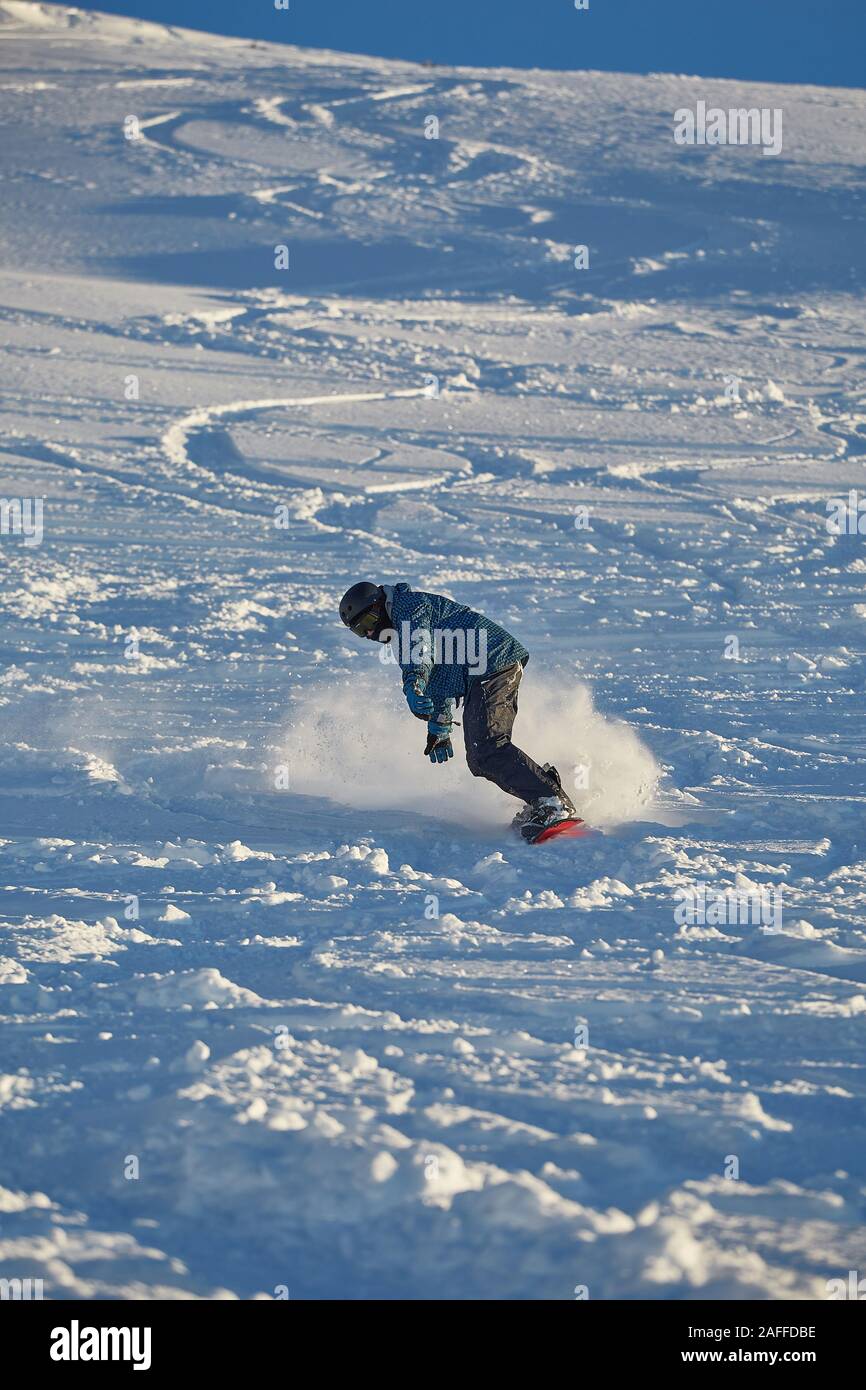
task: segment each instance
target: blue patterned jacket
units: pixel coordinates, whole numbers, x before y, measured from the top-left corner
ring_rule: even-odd
[[[405,582],[392,587],[384,586],[392,630],[391,648],[401,669],[403,683],[409,677],[434,700],[434,718],[443,723],[451,723],[455,699],[465,699],[474,680],[481,679],[520,661],[524,666],[530,657],[527,649],[501,626],[477,611],[443,596],[413,589]]]

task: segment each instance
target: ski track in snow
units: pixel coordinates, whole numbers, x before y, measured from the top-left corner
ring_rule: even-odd
[[[55,7],[0,0],[0,123],[18,136],[3,145],[0,497],[45,497],[43,542],[0,536],[0,861],[5,881],[0,936],[0,1278],[42,1277],[49,1298],[317,1297],[570,1299],[585,1284],[592,1298],[824,1299],[828,1281],[863,1267],[866,866],[863,853],[866,536],[827,534],[826,502],[864,485],[862,159],[865,94],[658,76],[474,72],[252,44]],[[595,833],[584,840],[530,849],[509,837],[509,800],[456,764],[430,769],[390,668],[340,628],[334,605],[362,574],[453,592],[512,626],[531,649],[516,738],[560,767]],[[785,107],[785,157],[734,148],[678,150],[671,113],[695,100]],[[677,924],[674,894],[692,884],[734,894],[782,886],[782,929],[734,923]],[[591,270],[572,269],[573,246],[590,244]],[[291,246],[291,270],[274,270],[274,246]],[[127,115],[138,116],[141,141],[122,138]]]
[[[186,447],[188,436],[194,430],[203,430],[209,427],[214,420],[230,416],[248,415],[260,411],[312,405],[330,405],[336,402],[353,403],[425,396],[430,394],[427,388],[388,392],[347,393],[319,396],[242,401],[203,408],[190,413],[174,424],[165,433],[162,440],[162,447],[169,461],[180,466],[189,466],[192,462],[188,455]]]

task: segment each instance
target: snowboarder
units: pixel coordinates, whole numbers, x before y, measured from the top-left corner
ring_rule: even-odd
[[[401,668],[403,689],[411,713],[428,724],[425,753],[434,765],[444,763],[453,756],[451,737],[455,702],[463,701],[463,727],[467,762],[472,775],[484,777],[525,803],[512,824],[530,842],[572,829],[581,823],[554,766],[540,766],[510,740],[517,709],[517,692],[529,654],[519,640],[481,613],[438,594],[413,589],[406,583],[384,585],[363,581],[352,585],[340,602],[340,618],[352,632],[369,640],[394,644],[395,661]]]

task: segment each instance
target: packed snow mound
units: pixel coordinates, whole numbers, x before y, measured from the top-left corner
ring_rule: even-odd
[[[136,1003],[141,1006],[175,1008],[191,1007],[218,1008],[241,1006],[260,1006],[263,1002],[253,991],[246,989],[223,977],[218,969],[211,967],[147,980],[140,985],[136,992]]]
[[[0,1189],[0,1214],[3,1220],[0,1235],[0,1279],[23,1281],[20,1297],[86,1300],[118,1299],[143,1300],[234,1299],[231,1291],[213,1288],[209,1281],[201,1280],[179,1261],[144,1239],[113,1229],[90,1230],[81,1212],[62,1208],[43,1192]]]
[[[64,5],[33,3],[28,0],[0,0],[0,24],[49,32],[73,31],[79,33],[82,41],[106,40],[123,43],[146,43],[150,45],[167,42],[178,43],[191,31],[169,27],[148,21],[84,10]]]
[[[150,945],[153,938],[136,927],[121,927],[115,918],[108,916],[99,921],[70,920],[55,912],[46,918],[27,918],[21,923],[3,925],[5,938],[16,945],[21,961],[36,962],[53,961],[67,963],[79,958],[110,956],[132,945]]]

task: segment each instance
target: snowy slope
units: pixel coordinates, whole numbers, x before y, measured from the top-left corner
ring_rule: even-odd
[[[866,98],[860,91],[764,87],[682,77],[453,70],[228,40],[53,6],[0,2],[0,498],[45,498],[43,543],[0,535],[0,857],[0,1277],[43,1277],[47,1297],[117,1297],[546,1298],[815,1298],[864,1261],[866,868],[863,855],[866,536],[827,533],[827,500],[865,487],[863,158]],[[508,800],[455,764],[430,768],[393,673],[339,627],[335,601],[361,575],[446,590],[507,622],[531,650],[518,741],[589,784],[575,793],[598,835],[534,850],[510,839]],[[672,112],[698,102],[784,109],[784,152],[675,146]],[[697,883],[719,892],[782,887],[782,926],[677,924],[675,893]]]

